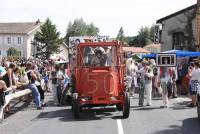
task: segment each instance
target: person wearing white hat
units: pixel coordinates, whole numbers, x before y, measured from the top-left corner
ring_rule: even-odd
[[[147,106],[151,106],[151,100],[152,84],[152,77],[154,76],[153,74],[153,70],[147,65],[149,65],[148,61],[144,60],[142,62],[143,67],[138,71],[137,71],[140,75],[141,76],[140,79],[140,84],[139,88],[140,86],[139,93],[139,106],[143,106],[144,100],[144,92],[146,92],[146,96]]]

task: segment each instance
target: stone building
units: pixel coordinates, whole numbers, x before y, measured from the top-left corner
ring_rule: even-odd
[[[175,49],[184,50],[188,50],[195,51],[196,47],[195,46],[195,36],[196,30],[195,32],[196,26],[196,14],[197,4],[191,6],[177,12],[157,20],[157,24],[160,24],[162,28],[161,32],[160,30],[161,44],[161,52],[164,51]]]
[[[10,48],[14,48],[18,51],[20,56],[26,58],[28,58],[35,54],[36,52],[34,46],[30,43],[33,41],[34,37],[34,35],[40,28],[41,23],[38,21],[34,22],[16,23],[0,23],[0,57],[5,57],[10,56],[8,51]]]

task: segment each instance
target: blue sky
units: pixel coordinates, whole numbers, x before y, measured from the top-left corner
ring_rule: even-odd
[[[136,35],[138,31],[141,26],[150,26],[154,23],[159,19],[177,11],[192,5],[196,3],[197,0],[1,0],[0,11],[0,22],[31,22],[35,21],[39,18],[42,22],[48,17],[56,24],[58,29],[64,37],[66,30],[69,21],[72,21],[76,18],[82,18],[88,23],[93,22],[100,30],[100,35],[108,35],[115,38],[121,25],[124,29],[125,35],[130,36]]]

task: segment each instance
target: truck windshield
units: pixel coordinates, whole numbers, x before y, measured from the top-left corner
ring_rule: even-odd
[[[102,47],[93,46],[91,47],[88,46],[83,48],[82,65],[85,66],[97,66],[102,67],[111,66],[115,66],[116,64],[116,47],[112,46],[108,46]]]

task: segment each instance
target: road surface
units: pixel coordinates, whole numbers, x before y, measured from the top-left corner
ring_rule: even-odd
[[[162,105],[162,100],[158,98],[154,99],[152,103],[154,105],[147,107],[138,107],[138,97],[131,98],[131,108],[130,117],[127,119],[121,119],[122,113],[116,110],[112,107],[101,108],[91,109],[85,109],[81,114],[81,118],[77,120],[74,119],[70,106],[66,106],[58,107],[52,105],[52,97],[50,93],[47,96],[49,106],[44,108],[43,110],[36,110],[33,104],[24,107],[25,104],[21,102],[16,102],[15,106],[18,111],[15,114],[8,116],[3,124],[0,124],[0,134],[200,134],[200,122],[197,118],[196,109],[194,108],[188,108],[186,105],[191,101],[186,97],[179,97],[179,98],[170,100],[170,107],[166,109],[161,109],[159,105]]]

